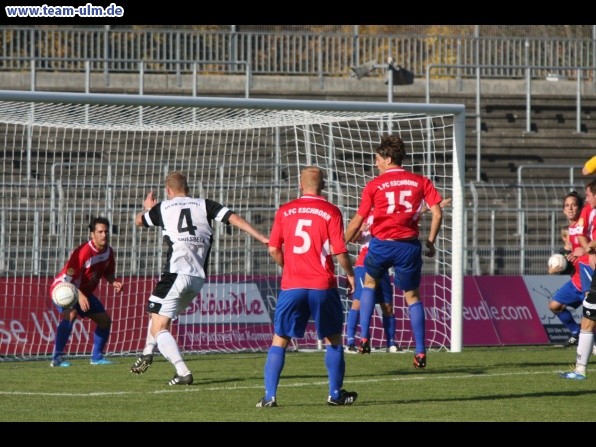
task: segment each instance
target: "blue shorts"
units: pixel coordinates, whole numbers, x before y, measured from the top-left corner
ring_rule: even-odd
[[[404,291],[408,291],[418,289],[421,281],[422,263],[422,247],[420,241],[416,239],[411,241],[384,241],[373,237],[369,244],[369,249],[364,261],[366,272],[375,279],[380,280],[385,273],[392,267],[394,268],[394,283],[396,287]]]
[[[88,317],[88,315],[93,314],[97,314],[101,313],[106,312],[105,308],[99,299],[94,295],[87,295],[90,304],[90,308],[87,312],[83,312],[78,302],[73,306],[77,311],[78,315],[82,318]],[[62,307],[55,305],[59,312],[63,311]]]
[[[274,330],[276,335],[284,337],[303,338],[311,315],[314,321],[319,341],[333,335],[342,334],[344,314],[340,296],[337,288],[331,289],[296,289],[282,290],[278,296],[274,319]]]
[[[387,303],[388,304],[393,305],[393,289],[390,280],[389,273],[385,272],[378,284],[375,290],[375,304]],[[364,266],[359,266],[354,268],[355,278],[355,288],[353,296],[353,300],[360,300],[366,271]]]
[[[570,280],[565,283],[557,290],[552,298],[552,300],[565,305],[566,306],[571,307],[575,309],[581,305],[584,298],[584,292],[578,290],[571,280]]]

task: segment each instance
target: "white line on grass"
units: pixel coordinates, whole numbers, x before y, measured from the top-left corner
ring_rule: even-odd
[[[263,384],[258,385],[244,386],[207,387],[199,386],[177,387],[160,390],[131,392],[132,391],[106,392],[70,393],[59,392],[61,393],[19,391],[4,391],[0,390],[0,395],[21,396],[42,396],[65,397],[81,397],[85,396],[89,397],[102,396],[121,396],[139,394],[158,394],[187,392],[222,391],[230,391],[236,389],[255,389],[262,390]],[[442,375],[429,375],[422,373],[418,376],[414,377],[410,376],[402,377],[356,380],[345,380],[343,384],[371,383],[393,381],[410,381],[431,380],[435,381],[440,379],[447,380],[493,377],[506,376],[519,376],[552,374],[554,375],[563,372],[559,370],[557,371],[523,372],[517,372],[486,374]],[[282,376],[282,383],[279,384],[279,388],[294,388],[317,385],[327,385],[328,381],[313,382],[285,383]],[[589,369],[588,372],[593,371]]]

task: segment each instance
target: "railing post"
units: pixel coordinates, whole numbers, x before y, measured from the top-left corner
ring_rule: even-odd
[[[476,114],[476,181],[479,182],[481,181],[481,110],[480,105],[481,91],[480,72],[480,68],[477,64],[476,69],[476,102],[475,106]]]
[[[249,99],[252,79],[251,74],[251,67],[250,62],[245,62],[246,78],[245,97]]]
[[[322,49],[323,45],[322,40],[322,36],[319,35],[318,38],[317,46],[318,50],[318,62],[319,80],[319,84],[321,89],[325,88],[324,87],[324,80],[323,59]]]
[[[176,41],[175,39],[176,45],[175,51],[176,57],[176,77],[178,86],[180,87],[182,86],[182,82],[181,65],[182,64],[180,54],[180,31],[176,31]]]
[[[528,65],[526,68],[526,132],[529,133],[531,132],[531,118],[530,120],[531,108],[530,106],[531,102],[531,78],[532,74],[531,69]]]
[[[577,73],[576,94],[576,133],[580,134],[581,130],[581,80],[583,72],[581,68],[578,67],[576,73]]]
[[[359,60],[359,28],[358,24],[353,26],[354,33],[353,37],[352,54],[352,66],[356,66],[360,65]]]
[[[110,26],[106,24],[104,34],[104,77],[105,87],[109,87],[110,83],[108,63],[110,51],[109,53],[109,42]]]

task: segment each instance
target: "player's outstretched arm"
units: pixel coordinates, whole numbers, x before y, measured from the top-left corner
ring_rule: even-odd
[[[248,222],[237,214],[233,213],[229,219],[229,223],[233,225],[243,231],[249,234],[262,243],[267,245],[270,239],[264,235],[255,228]]]
[[[143,209],[136,214],[135,219],[135,226],[143,226],[142,220],[142,216],[150,209],[157,204],[157,200],[155,196],[153,191],[149,191],[143,203]]]

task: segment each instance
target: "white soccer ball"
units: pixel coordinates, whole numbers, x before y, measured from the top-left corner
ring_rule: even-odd
[[[548,261],[548,265],[550,269],[561,268],[559,269],[564,270],[567,266],[567,261],[566,257],[561,254],[557,253],[556,253],[552,255],[551,255]]]
[[[77,287],[73,284],[68,282],[62,282],[55,286],[52,291],[52,299],[55,304],[63,308],[71,308],[77,303],[78,299],[78,291]]]

